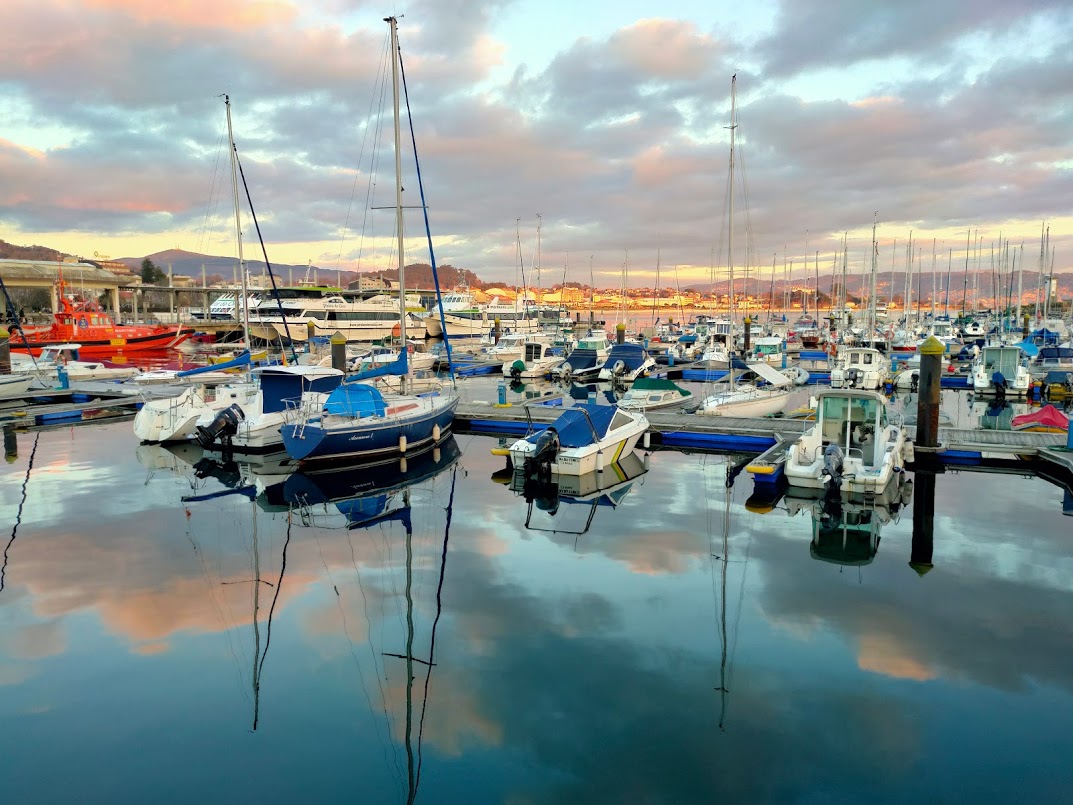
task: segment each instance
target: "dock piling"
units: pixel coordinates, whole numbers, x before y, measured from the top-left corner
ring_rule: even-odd
[[[625,335],[626,327],[624,323],[619,323],[621,324],[616,325],[616,344],[625,344]]]
[[[935,502],[936,476],[935,472],[918,470],[914,475],[911,556],[909,564],[919,576],[923,576],[933,568],[934,500]]]
[[[0,327],[0,374],[6,375],[11,373],[10,348],[10,334],[6,328]]]
[[[946,347],[932,335],[919,347],[920,361],[919,389],[917,415],[917,429],[915,443],[917,447],[934,448],[938,446],[940,398],[942,371],[942,359]]]
[[[14,463],[18,458],[18,450],[17,437],[13,428],[6,426],[3,430],[3,442],[5,459],[7,463]]]
[[[494,319],[493,338],[493,343],[498,344],[500,340],[502,332],[502,326],[501,321],[498,317]]]
[[[307,322],[307,352],[312,352],[314,340],[313,340],[316,333],[316,322],[311,320]]]
[[[342,333],[338,331],[330,337],[331,353],[331,363],[333,368],[343,372],[346,372],[346,338]]]
[[[750,352],[751,332],[751,319],[747,315],[744,320],[744,334],[743,349],[744,355],[748,358]]]

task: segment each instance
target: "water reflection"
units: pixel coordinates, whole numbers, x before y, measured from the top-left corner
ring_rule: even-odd
[[[758,500],[730,457],[657,451],[621,495],[556,489],[553,516],[535,505],[528,529],[526,495],[488,482],[504,463],[487,436],[457,437],[439,456],[409,456],[407,465],[300,476],[270,464],[233,466],[196,451],[135,452],[128,425],[41,432],[0,607],[0,713],[4,718],[5,793],[14,801],[60,801],[71,783],[53,770],[56,755],[77,767],[84,801],[228,799],[331,799],[360,793],[367,801],[669,802],[846,800],[1068,800],[1064,735],[1073,712],[1073,680],[1066,650],[1073,637],[1073,560],[1060,489],[1035,479],[951,472],[914,478],[911,524],[901,496],[857,512],[853,502]],[[878,536],[864,582],[808,556],[818,522]],[[0,479],[0,507],[15,521],[36,434],[18,434],[18,459]],[[904,563],[936,568],[921,580]]]

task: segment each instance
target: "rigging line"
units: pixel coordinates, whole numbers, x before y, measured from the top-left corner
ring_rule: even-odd
[[[411,112],[404,64],[400,48],[398,55],[400,72],[406,108],[408,124],[415,161],[415,167],[427,240],[438,309],[443,336],[443,342],[448,360],[448,365],[453,388],[458,388],[452,360],[450,340],[445,320],[445,316],[436,260],[434,252],[426,199]]]
[[[259,241],[266,266],[272,286],[272,293],[278,306],[285,331],[290,332],[284,308],[279,293],[274,272],[268,257],[262,234],[259,225],[250,193],[236,146],[235,151],[235,158],[248,203],[251,215]],[[294,339],[291,339],[291,349],[293,362],[298,365],[297,354],[294,345]],[[245,348],[252,354],[252,345],[248,343]]]
[[[216,152],[210,182],[209,196],[197,242],[199,252],[203,251],[204,244],[209,224],[216,218],[216,211],[219,201],[216,182],[219,171],[220,160],[223,152],[223,144],[227,134],[222,133],[217,141]]]
[[[441,565],[436,595],[436,615],[432,624],[428,665],[424,687],[417,743],[417,768],[414,791],[420,783],[423,756],[422,745],[424,723],[427,706],[431,672],[434,659],[437,627],[442,613],[442,592],[444,583],[450,526],[451,526],[457,471],[457,463],[452,470],[452,480],[449,498],[446,510],[446,520],[441,557]]]
[[[26,473],[21,489],[21,497],[11,535],[3,553],[3,560],[0,566],[0,592],[4,590],[7,567],[9,558],[9,551],[17,537],[17,530],[21,522],[22,513],[27,496],[27,488],[40,436],[40,431],[35,436],[34,444],[28,461]]]
[[[336,261],[336,270],[338,270],[341,263],[341,258],[347,234],[357,186],[360,175],[360,168],[355,174],[340,241],[339,249]],[[365,125],[357,162],[360,167],[371,130],[373,131],[374,149],[378,128]],[[386,59],[389,49],[389,36],[384,41],[378,74],[378,80],[386,71]],[[366,117],[366,121],[374,119],[373,111],[376,99],[375,84],[374,82],[374,90],[370,97],[369,108]],[[381,110],[383,105],[384,82],[380,81],[382,87],[380,96]],[[374,174],[370,173],[370,183]]]
[[[726,597],[728,562],[731,488],[729,478],[725,486],[722,544],[723,550],[720,587],[722,605],[720,609],[720,637],[721,649],[720,672],[720,709],[719,730],[725,732],[725,718],[727,706],[727,639],[726,616]],[[729,463],[726,470],[729,474]]]

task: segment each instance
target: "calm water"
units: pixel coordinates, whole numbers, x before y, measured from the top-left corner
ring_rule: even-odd
[[[810,542],[822,513],[809,501],[782,499],[768,512],[743,473],[726,492],[726,457],[659,452],[627,471],[597,503],[533,489],[532,505],[510,488],[489,437],[461,436],[438,453],[371,472],[306,478],[198,462],[199,454],[136,447],[129,422],[17,435],[17,453],[0,476],[2,522],[18,528],[7,536],[0,606],[0,770],[5,802],[503,802],[1073,802],[1068,730],[1073,716],[1073,520],[1062,515],[1063,492],[1043,480],[954,472],[935,477],[934,535],[913,534],[913,509],[926,503],[928,482],[918,478],[911,503],[841,513],[846,523],[872,519],[880,531],[873,559],[869,531]],[[392,485],[386,495],[369,494],[374,484]]]

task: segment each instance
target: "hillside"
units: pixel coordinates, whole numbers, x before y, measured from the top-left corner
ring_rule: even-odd
[[[47,261],[60,261],[68,255],[51,248],[39,245],[23,246],[12,244],[0,239],[0,259],[38,260]]]

